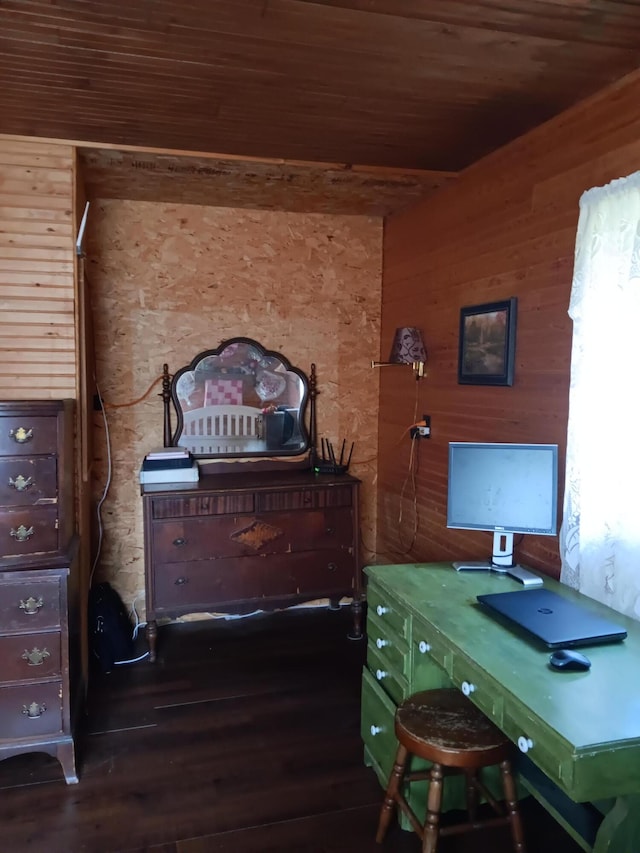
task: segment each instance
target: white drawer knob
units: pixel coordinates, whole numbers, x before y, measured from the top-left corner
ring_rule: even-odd
[[[431,650],[431,648],[430,644],[424,641],[420,641],[418,647],[421,654],[425,654]]]
[[[372,736],[375,736],[383,731],[383,729],[381,726],[371,725],[370,730]]]
[[[472,683],[463,680],[461,687],[463,694],[468,697],[476,690],[476,686]]]
[[[381,680],[387,677],[388,673],[385,671],[378,669],[376,671],[376,676],[377,680]]]
[[[376,609],[377,615],[382,616],[387,613],[389,612],[389,608],[385,606],[379,605],[378,605]]]
[[[523,753],[527,753],[533,746],[533,742],[531,739],[521,735],[518,739],[517,743],[519,750]]]
[[[381,649],[386,646],[390,644],[389,641],[381,638],[376,639],[376,645],[378,649]]]

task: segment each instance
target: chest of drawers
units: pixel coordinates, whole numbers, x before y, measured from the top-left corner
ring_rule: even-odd
[[[74,532],[73,451],[73,401],[0,402],[0,759],[27,752],[42,751],[59,759],[67,782],[77,782],[71,710],[79,693],[77,593],[78,586],[77,541]]]
[[[347,475],[334,476],[318,475],[306,471],[204,475],[197,485],[173,484],[145,486],[142,490],[144,513],[147,631],[151,661],[156,657],[157,619],[195,612],[247,612],[276,609],[315,599],[328,598],[335,607],[343,596],[351,597],[354,618],[353,637],[361,636],[361,578],[358,543],[358,480]]]

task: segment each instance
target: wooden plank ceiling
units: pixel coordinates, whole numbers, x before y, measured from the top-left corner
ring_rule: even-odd
[[[188,200],[215,203],[234,187],[235,201],[253,206],[300,205],[323,210],[327,196],[353,193],[353,212],[385,212],[437,187],[467,165],[637,67],[640,56],[640,3],[615,0],[275,0],[32,0],[4,0],[0,5],[0,133],[84,142],[83,160],[89,186],[103,194],[129,193],[148,197],[180,193]],[[178,150],[192,153],[178,168],[172,158]],[[138,158],[133,151],[157,149]]]

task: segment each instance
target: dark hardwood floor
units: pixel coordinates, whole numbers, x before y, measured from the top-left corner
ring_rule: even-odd
[[[374,840],[382,792],[372,770],[365,768],[359,730],[360,675],[366,644],[347,640],[349,612],[298,610],[240,620],[175,624],[159,630],[159,660],[153,665],[146,661],[92,677],[79,759],[80,784],[67,787],[57,761],[38,753],[0,761],[0,849],[9,853],[112,853],[116,851],[166,853],[381,853],[419,853],[418,837],[395,828],[381,847]],[[530,797],[522,804],[529,853],[577,853],[579,849]],[[511,850],[508,830],[502,829],[442,840],[442,853],[501,852]]]

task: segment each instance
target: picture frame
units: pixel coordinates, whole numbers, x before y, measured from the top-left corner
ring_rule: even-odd
[[[458,384],[502,386],[512,386],[514,379],[515,348],[517,312],[517,297],[512,297],[506,300],[473,306],[463,307],[460,312],[458,372]]]

